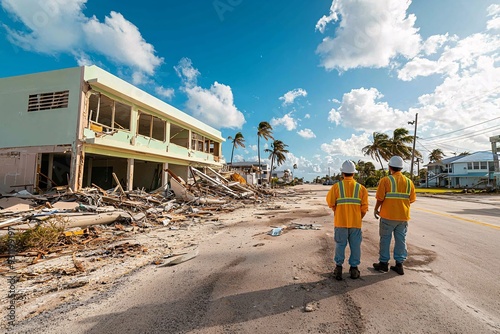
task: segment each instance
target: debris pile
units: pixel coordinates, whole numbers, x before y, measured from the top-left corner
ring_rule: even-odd
[[[125,191],[114,173],[113,177],[116,183],[116,188],[105,190],[96,185],[75,192],[68,188],[57,187],[46,193],[36,195],[23,190],[16,193],[4,194],[0,195],[0,256],[8,258],[8,230],[15,232],[15,251],[17,256],[33,257],[33,264],[52,253],[59,253],[66,249],[76,250],[88,249],[90,245],[108,243],[116,241],[116,236],[127,232],[142,231],[158,226],[176,230],[182,228],[183,223],[201,223],[218,220],[217,213],[232,211],[247,204],[261,203],[265,197],[274,196],[273,190],[248,185],[241,176],[229,173],[221,174],[209,168],[210,176],[194,168],[190,168],[191,179],[187,182],[168,169],[170,183],[149,193],[143,190]],[[7,272],[7,261],[3,261],[0,272]],[[111,228],[114,233],[106,233]]]
[[[188,183],[168,169],[169,183],[158,189],[149,192],[139,189],[131,191],[124,190],[114,172],[115,188],[105,190],[96,185],[76,191],[66,187],[54,187],[51,191],[40,194],[32,194],[25,190],[14,193],[0,194],[0,274],[16,277],[18,284],[16,288],[16,299],[40,297],[49,292],[58,292],[87,285],[99,287],[126,273],[149,264],[165,267],[180,264],[197,256],[197,244],[192,234],[210,223],[217,228],[222,227],[217,214],[231,212],[241,207],[268,202],[275,194],[275,190],[247,184],[241,175],[229,172],[221,173],[208,169],[209,175],[191,167]],[[15,267],[10,266],[9,258],[15,254]],[[122,262],[118,269],[116,261]],[[108,267],[112,262],[116,265]]]
[[[232,211],[240,204],[254,203],[262,201],[262,197],[274,196],[271,190],[260,188],[237,181],[231,181],[214,170],[210,169],[214,176],[210,176],[194,168],[190,168],[193,181],[189,184],[169,170],[170,178],[170,184],[151,192],[146,192],[142,190],[124,191],[118,180],[114,175],[117,186],[110,190],[105,190],[95,185],[90,188],[84,188],[76,192],[67,189],[63,192],[57,190],[41,195],[34,195],[24,190],[13,194],[1,194],[0,199],[0,230],[13,225],[20,231],[43,223],[64,220],[65,229],[78,228],[117,222],[133,223],[141,227],[147,227],[153,225],[165,225],[194,217],[201,218],[212,216],[215,211]],[[243,178],[230,173],[229,178],[240,178],[244,182]]]

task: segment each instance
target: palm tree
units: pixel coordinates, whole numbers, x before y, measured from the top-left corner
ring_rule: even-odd
[[[289,151],[285,148],[289,146],[285,144],[280,140],[274,140],[271,144],[271,149],[265,149],[265,152],[270,153],[269,158],[271,161],[271,167],[270,174],[272,178],[272,174],[274,167],[274,162],[276,162],[277,166],[279,166],[285,162],[286,158],[285,153],[289,153]]]
[[[462,152],[458,155],[461,156],[465,156],[470,155],[470,152],[466,151]]]
[[[245,143],[244,145],[245,140],[244,137],[241,132],[238,132],[233,139],[230,135],[228,138],[228,140],[232,142],[232,150],[230,163],[232,167],[234,150],[236,146],[241,146],[239,147],[245,148]]]
[[[441,149],[437,148],[437,149],[432,150],[428,157],[431,163],[432,162],[437,162],[442,160],[445,155]]]
[[[359,172],[358,177],[361,182],[364,178],[364,174],[365,162],[359,159],[356,165],[356,170]]]
[[[373,143],[364,147],[361,151],[366,155],[368,155],[377,160],[381,165],[382,170],[384,170],[384,167],[382,163],[382,159],[386,160],[386,161],[390,158],[390,154],[387,149],[387,145],[389,138],[387,134],[377,132],[373,132]]]
[[[392,156],[397,155],[402,156],[403,160],[407,160],[411,159],[411,155],[412,149],[411,145],[409,145],[413,143],[414,136],[410,135],[407,129],[403,128],[398,128],[393,131],[393,137],[389,139],[388,143],[388,150]]]
[[[272,135],[272,131],[273,129],[271,125],[267,122],[264,121],[259,123],[257,135],[258,135],[258,161],[259,165],[260,179],[262,180],[261,166],[260,147],[260,138],[263,137],[266,141],[269,139],[274,139]]]
[[[376,169],[373,163],[371,162],[366,162],[364,165],[363,172],[366,178],[367,178],[373,175],[374,174]]]

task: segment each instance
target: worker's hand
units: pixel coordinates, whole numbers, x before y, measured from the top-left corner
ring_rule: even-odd
[[[377,219],[379,219],[380,215],[380,211],[379,211],[375,209],[374,212],[374,217]]]

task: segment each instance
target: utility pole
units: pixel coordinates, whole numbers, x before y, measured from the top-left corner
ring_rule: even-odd
[[[497,145],[500,141],[500,135],[496,136],[494,136],[489,138],[490,141],[492,146],[493,161],[494,169],[495,174],[491,172],[491,168],[490,170],[489,168],[490,176],[491,174],[495,175],[496,173],[500,172],[500,166],[498,156],[498,149]],[[495,183],[495,187],[498,187],[500,184],[499,180],[495,177],[494,176]],[[490,179],[492,177],[491,176],[488,178]]]
[[[415,121],[407,123],[412,124],[414,123],[415,127],[414,132],[413,147],[411,157],[411,159],[410,174],[413,179],[413,171],[414,163],[415,149],[416,139],[417,129],[418,113],[416,113],[415,117]]]

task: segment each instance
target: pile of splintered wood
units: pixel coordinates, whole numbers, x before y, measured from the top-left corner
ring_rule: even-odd
[[[50,192],[40,195],[35,195],[23,190],[14,194],[2,194],[0,198],[0,235],[5,234],[8,226],[20,231],[32,228],[37,225],[53,221],[64,222],[65,229],[82,228],[94,225],[107,224],[118,222],[133,223],[139,226],[164,225],[193,218],[200,218],[207,217],[212,221],[214,212],[230,212],[242,204],[259,203],[263,197],[275,196],[272,190],[246,184],[243,178],[237,174],[226,173],[225,176],[208,167],[209,175],[190,167],[191,178],[188,183],[168,169],[170,184],[151,192],[141,190],[125,191],[114,173],[112,173],[117,185],[114,189],[105,190],[95,185],[75,192],[70,189],[61,191],[60,187]]]

